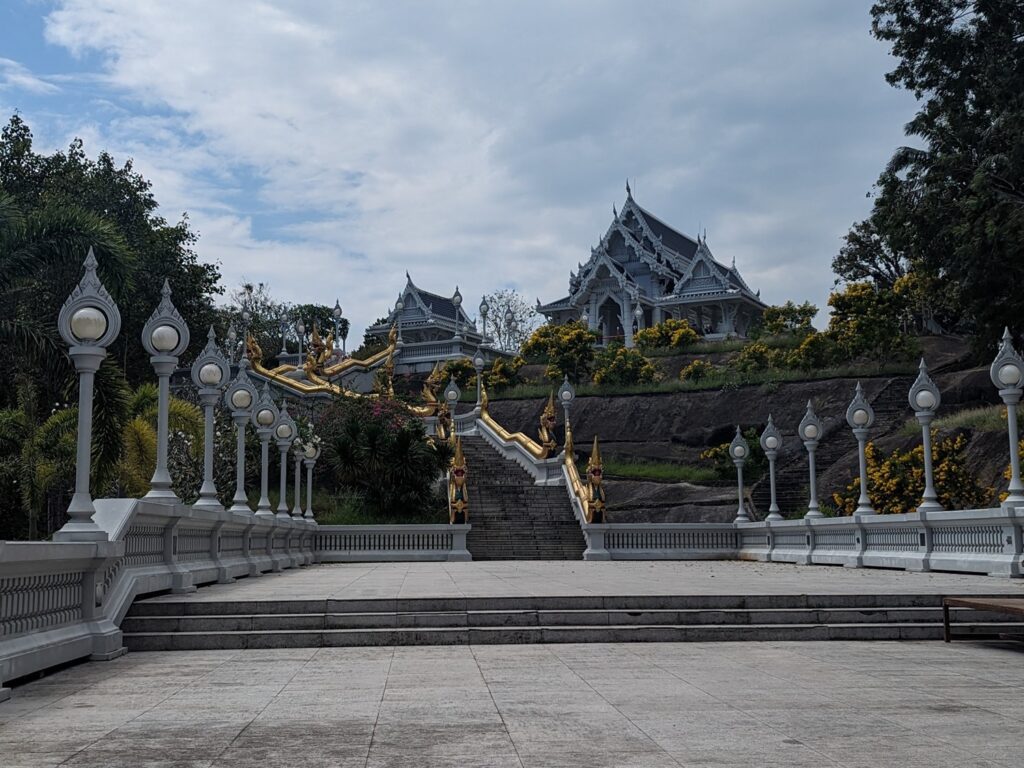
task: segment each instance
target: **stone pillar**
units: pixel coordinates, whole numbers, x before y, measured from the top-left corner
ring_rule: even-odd
[[[628,348],[632,348],[634,345],[632,325],[633,325],[633,309],[630,297],[626,293],[620,302],[621,308],[622,325],[624,333],[624,345]]]

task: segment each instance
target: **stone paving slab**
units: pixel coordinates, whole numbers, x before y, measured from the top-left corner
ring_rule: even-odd
[[[375,600],[484,597],[582,597],[635,595],[789,595],[793,594],[852,595],[893,594],[1007,594],[1024,597],[1023,580],[945,573],[917,573],[879,569],[851,569],[834,566],[798,566],[789,564],[731,561],[594,562],[590,561],[494,561],[461,563],[331,564],[243,579],[233,584],[207,586],[192,594],[160,596],[146,602],[206,602],[280,600]]]
[[[982,767],[1019,765],[1024,733],[1024,647],[1003,644],[914,642],[734,643],[344,648],[133,653],[110,662],[81,664],[13,689],[11,699],[0,704],[0,764],[5,768],[56,766],[243,768],[431,767],[532,768],[706,766]]]

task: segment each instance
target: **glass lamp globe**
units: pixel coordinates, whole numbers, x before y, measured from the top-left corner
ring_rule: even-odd
[[[857,426],[865,426],[869,420],[869,414],[865,409],[859,408],[853,412],[852,419]]]
[[[227,334],[228,339],[233,342],[237,339],[237,332],[233,324],[232,326],[229,327]]]
[[[83,341],[95,341],[101,338],[107,329],[107,316],[97,307],[84,307],[73,313],[70,321],[71,331],[76,338]]]
[[[178,346],[180,337],[177,329],[170,325],[161,325],[154,329],[151,335],[151,341],[154,348],[160,352],[170,352]]]
[[[452,299],[452,303],[455,307],[459,307],[462,302],[462,297],[457,288],[456,291]]]
[[[292,429],[290,425],[286,424],[280,424],[275,431],[276,436],[280,439],[284,440],[289,439],[292,435]]]
[[[1002,365],[998,372],[998,378],[1001,383],[1008,387],[1014,387],[1021,383],[1022,371],[1018,366],[1011,363]]]
[[[256,420],[259,425],[264,427],[268,427],[272,425],[275,419],[274,413],[268,409],[264,409],[257,412]]]
[[[819,434],[819,431],[817,426],[813,424],[807,424],[804,429],[804,437],[807,439],[812,440],[817,438]]]
[[[580,321],[583,324],[587,324],[589,320],[589,315],[585,312],[581,314]]]
[[[244,323],[248,323],[251,319],[251,313],[247,310],[243,310],[242,315],[242,319]]]
[[[305,458],[309,459],[313,459],[316,457],[317,451],[315,444],[311,443],[306,443],[304,450],[304,454]]]
[[[923,410],[931,410],[936,404],[936,399],[934,394],[928,390],[921,390],[916,394],[915,401],[917,406]]]
[[[771,449],[775,449],[779,446],[779,441],[777,437],[773,436],[768,436],[765,440],[765,444],[767,448]]]
[[[485,362],[482,356],[477,356],[474,360],[475,367],[479,368],[483,368]]]
[[[404,300],[400,296],[395,305],[395,310],[401,312],[404,308]]]
[[[339,303],[336,302],[336,306],[333,310],[333,314],[335,318],[341,318],[342,314],[342,309]]]
[[[743,458],[746,454],[746,448],[741,445],[735,445],[733,451],[733,455],[737,458]]]
[[[488,314],[490,308],[486,300],[483,300],[479,307],[480,314],[484,316]]]
[[[561,392],[561,399],[566,402],[572,400],[573,396],[572,392],[567,389]]]
[[[643,316],[643,309],[639,305],[635,308],[634,313],[635,317],[639,318]]]
[[[241,388],[234,391],[231,395],[230,399],[232,404],[236,409],[243,410],[249,408],[252,402],[252,395],[247,389]]]
[[[512,312],[511,309],[507,309],[504,318],[506,322],[507,323],[511,323],[514,317]]]
[[[202,383],[208,386],[216,386],[220,384],[222,379],[222,372],[220,366],[214,363],[207,363],[200,368],[199,374],[199,378]]]

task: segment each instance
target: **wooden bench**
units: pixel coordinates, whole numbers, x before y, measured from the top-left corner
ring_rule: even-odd
[[[978,639],[989,636],[980,634],[962,633],[952,633],[950,622],[950,607],[957,607],[1016,616],[1024,618],[1024,598],[1001,597],[997,598],[985,597],[972,598],[956,597],[944,597],[943,602],[943,617],[944,639],[947,643],[954,639]],[[1004,639],[1024,640],[1024,635],[1020,634],[996,633],[991,636]]]

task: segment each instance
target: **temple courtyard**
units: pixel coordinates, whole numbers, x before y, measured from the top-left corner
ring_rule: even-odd
[[[76,664],[13,687],[11,699],[0,704],[0,764],[5,768],[45,766],[411,766],[649,767],[676,766],[1017,766],[1024,737],[1024,645],[995,641],[826,641],[561,643],[266,648],[133,652],[112,661]],[[810,595],[834,596],[836,602],[856,596],[1024,593],[1020,581],[977,576],[735,562],[478,562],[321,565],[147,600],[142,605],[189,604],[189,613],[202,620],[204,607],[324,600],[340,611],[361,601],[393,601],[396,612],[427,598],[454,612],[462,599],[513,597],[576,600],[681,596],[711,600],[740,595],[771,601]]]

